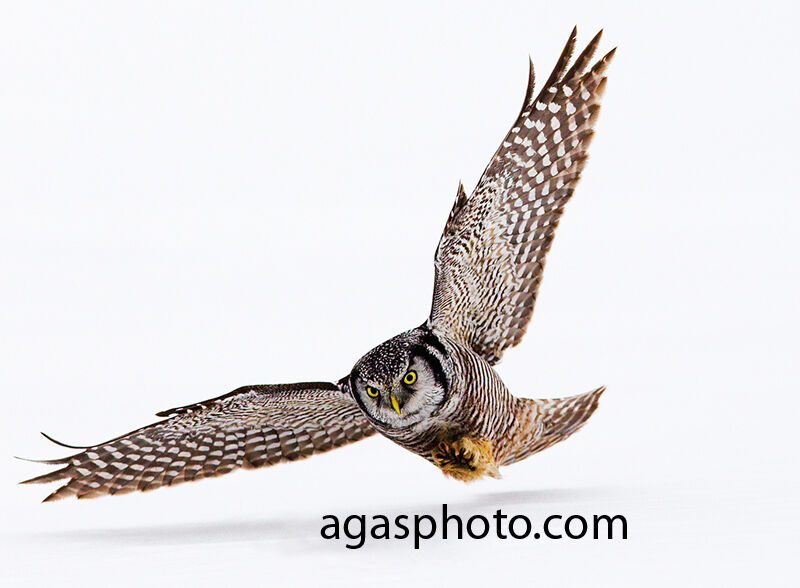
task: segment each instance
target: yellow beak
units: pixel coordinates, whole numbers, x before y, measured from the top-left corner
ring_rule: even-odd
[[[394,394],[390,394],[390,399],[392,406],[399,416],[400,414],[401,416],[401,412],[397,399]]]

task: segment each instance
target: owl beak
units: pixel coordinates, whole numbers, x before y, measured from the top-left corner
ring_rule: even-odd
[[[401,410],[397,399],[394,393],[390,394],[390,399],[392,406],[399,416],[400,414],[401,416]]]

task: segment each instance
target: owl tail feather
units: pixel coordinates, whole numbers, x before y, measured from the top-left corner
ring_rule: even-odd
[[[508,465],[524,459],[565,439],[581,428],[596,410],[600,397],[605,390],[604,386],[584,394],[565,398],[547,399],[534,399],[520,398],[516,413],[517,420],[522,424],[515,434],[514,449],[498,461],[498,465]]]

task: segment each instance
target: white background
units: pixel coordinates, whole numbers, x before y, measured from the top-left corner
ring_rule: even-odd
[[[531,2],[421,5],[245,3],[4,3],[0,25],[0,344],[1,542],[2,585],[211,585],[503,583],[535,585],[787,585],[796,580],[800,509],[797,466],[798,198],[797,188],[798,13],[790,3]],[[504,471],[504,479],[464,485],[446,479],[422,460],[379,437],[299,463],[124,497],[38,504],[51,487],[14,485],[47,469],[10,456],[57,457],[65,453],[37,435],[40,429],[73,444],[95,443],[154,420],[154,411],[218,395],[241,385],[339,378],[372,346],[423,321],[429,309],[434,250],[460,178],[470,190],[519,110],[531,53],[541,81],[547,77],[574,23],[582,45],[605,26],[604,51],[618,44],[589,165],[559,228],[529,333],[498,368],[512,392],[533,397],[569,395],[608,385],[600,407],[585,429],[564,443]],[[415,552],[409,541],[373,541],[357,552],[319,538],[322,514],[436,512],[444,501],[459,514],[524,514],[540,522],[547,514],[624,514],[630,527],[628,541],[431,541]]]

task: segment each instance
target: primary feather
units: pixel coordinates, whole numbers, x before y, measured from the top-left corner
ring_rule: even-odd
[[[238,468],[261,467],[308,457],[361,439],[378,432],[440,467],[448,475],[466,481],[487,475],[499,476],[498,467],[514,463],[564,439],[579,429],[594,412],[603,388],[580,396],[549,400],[514,398],[493,368],[506,349],[520,342],[530,320],[547,255],[559,220],[582,172],[606,80],[604,73],[614,50],[589,67],[600,39],[599,32],[569,67],[577,33],[573,31],[554,69],[539,94],[535,96],[533,65],[521,112],[469,197],[460,185],[436,253],[434,294],[430,316],[425,324],[393,338],[366,354],[338,384],[323,382],[245,387],[211,400],[160,412],[163,420],[93,447],[65,446],[81,450],[69,457],[42,462],[61,467],[25,483],[67,482],[44,499],[48,501],[73,496],[83,498],[155,488],[225,474]]]
[[[534,97],[534,74],[531,66],[527,91],[520,115],[490,162],[473,193],[468,197],[460,190],[436,251],[434,293],[429,323],[431,328],[467,345],[492,364],[497,363],[506,349],[517,344],[524,334],[532,314],[547,254],[566,202],[570,199],[585,163],[606,80],[603,74],[613,55],[614,49],[585,71],[600,41],[601,33],[597,34],[567,71],[577,35],[574,29],[557,63],[538,96]]]
[[[200,403],[157,413],[166,419],[59,460],[51,460],[45,463],[64,466],[56,471],[28,480],[22,483],[44,483],[67,479],[67,483],[48,496],[45,502],[72,496],[88,498],[106,494],[119,494],[137,490],[149,490],[182,482],[222,475],[241,467],[260,467],[300,459],[357,441],[375,432],[352,398],[333,383],[310,383],[243,387],[225,395]]]

